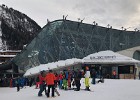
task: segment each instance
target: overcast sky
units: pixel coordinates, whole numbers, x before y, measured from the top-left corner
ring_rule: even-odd
[[[117,29],[121,29],[122,26],[126,28],[130,28],[127,30],[134,30],[134,28],[136,28],[140,29],[140,0],[0,0],[0,3],[3,4],[8,5],[6,6],[11,7],[24,13],[34,20],[42,27],[46,24],[48,18],[51,22],[52,21],[63,18],[63,15],[68,15],[67,19],[75,21],[78,21],[77,17],[82,19],[85,18],[84,23],[87,23],[92,24],[94,20],[95,21],[97,22],[99,26],[103,26],[106,27],[108,23],[109,24],[114,28]]]

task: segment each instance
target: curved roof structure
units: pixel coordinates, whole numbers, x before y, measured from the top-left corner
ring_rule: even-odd
[[[90,54],[100,51],[107,50],[118,51],[129,48],[135,47],[140,45],[140,32],[129,31],[112,29],[94,25],[90,24],[80,23],[82,22],[76,22],[68,20],[55,20],[57,21],[50,22],[46,25],[44,27],[40,32],[27,46],[24,50],[13,59],[13,61],[18,67],[19,65],[19,69],[25,71],[29,68],[36,66],[40,64],[45,64],[51,62],[55,62],[55,61],[68,59],[75,58],[82,58]]]
[[[83,63],[88,64],[130,64],[135,65],[136,64],[140,64],[140,61],[134,59],[120,54],[114,52],[109,50],[105,50],[107,51],[99,51],[101,52],[91,54],[86,57],[83,58]]]

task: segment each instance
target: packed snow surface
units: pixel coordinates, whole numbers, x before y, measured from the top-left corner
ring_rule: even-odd
[[[64,91],[66,90],[57,90],[60,92],[60,96],[56,96],[55,98],[47,98],[44,94],[44,92],[42,97],[38,97],[37,94],[39,90],[40,89],[35,89],[35,86],[31,87],[27,87],[22,89],[18,92],[17,93],[16,88],[0,88],[0,100],[47,100],[51,99],[56,100],[140,100],[140,80],[120,79],[112,80],[114,79],[105,79],[105,83],[99,83],[95,85],[90,84],[90,89],[95,92],[91,92],[83,90],[79,91],[70,90]],[[84,83],[82,79],[81,84],[83,85],[80,87],[84,89]]]

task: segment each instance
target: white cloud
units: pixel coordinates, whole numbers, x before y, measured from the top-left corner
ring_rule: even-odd
[[[76,20],[77,22],[77,18],[81,18],[81,19],[85,17],[84,23],[91,23],[95,20],[99,25],[105,26],[108,24],[112,25],[114,29],[115,28],[121,29],[120,28],[121,26],[128,27],[140,27],[140,19],[139,14],[140,16],[140,10],[139,6],[140,4],[140,0],[2,0],[2,4],[3,3],[9,7],[13,7],[13,8],[18,10],[26,14],[37,22],[39,25],[44,26],[46,23],[47,18],[51,20],[51,21],[59,19],[61,19],[63,15],[69,15],[68,18],[70,20]]]

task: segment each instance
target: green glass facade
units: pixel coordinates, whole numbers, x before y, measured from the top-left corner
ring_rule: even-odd
[[[40,64],[45,64],[49,62],[54,62],[59,60],[63,60],[71,58],[82,58],[88,55],[99,51],[108,50],[118,51],[137,46],[140,46],[140,32],[128,31],[112,29],[94,25],[77,22],[66,20],[55,20],[57,21],[49,22],[40,32],[27,46],[22,52],[13,59],[13,62],[18,66],[20,70],[26,71],[28,68],[33,67]]]

